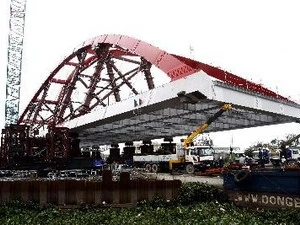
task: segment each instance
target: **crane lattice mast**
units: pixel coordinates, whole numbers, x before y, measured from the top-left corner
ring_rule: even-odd
[[[26,0],[11,0],[10,7],[9,33],[8,40],[8,55],[7,72],[6,91],[5,114],[5,125],[16,124],[18,120],[19,116],[20,89],[21,81],[21,72],[22,60],[23,42],[24,34],[25,20]]]

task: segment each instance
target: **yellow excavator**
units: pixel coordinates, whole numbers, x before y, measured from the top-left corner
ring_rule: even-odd
[[[198,160],[198,163],[196,157],[189,155],[188,151],[187,150],[188,148],[197,136],[203,132],[209,125],[221,116],[224,112],[228,111],[232,108],[231,104],[225,103],[218,111],[203,124],[198,128],[191,133],[183,142],[183,154],[182,154],[175,159],[173,159],[169,160],[169,170],[171,171],[176,167],[180,166],[184,166],[186,172],[189,173],[193,173],[196,165],[201,163]]]

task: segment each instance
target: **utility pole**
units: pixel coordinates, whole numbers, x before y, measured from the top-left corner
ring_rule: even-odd
[[[190,43],[189,47],[190,55],[191,59],[194,59],[194,48]]]
[[[18,120],[19,116],[20,89],[21,81],[22,57],[25,20],[26,0],[11,0],[10,7],[9,33],[8,38],[8,51],[7,55],[8,59],[7,66],[6,96],[5,107],[5,125],[16,124]]]

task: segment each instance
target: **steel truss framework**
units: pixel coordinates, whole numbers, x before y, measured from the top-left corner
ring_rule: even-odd
[[[290,101],[288,99],[255,83],[246,80],[233,74],[215,67],[184,57],[168,53],[143,41],[130,37],[122,35],[103,35],[88,40],[78,47],[58,65],[38,90],[22,114],[18,122],[20,124],[28,124],[32,129],[32,131],[37,130],[44,126],[55,126],[61,123],[81,116],[92,111],[98,107],[105,107],[109,104],[120,101],[130,95],[136,95],[142,92],[140,87],[141,83],[133,81],[137,77],[141,77],[145,84],[146,89],[150,90],[157,86],[152,64],[160,70],[168,77],[169,81],[173,81],[202,70],[209,75],[229,85],[235,86],[270,97],[286,101]]]
[[[24,28],[25,24],[25,20],[26,0],[11,0],[10,11],[9,31],[8,44],[8,55],[7,74],[6,91],[5,114],[5,125],[13,124],[17,123],[19,116],[20,87],[21,79],[22,54],[23,48]]]

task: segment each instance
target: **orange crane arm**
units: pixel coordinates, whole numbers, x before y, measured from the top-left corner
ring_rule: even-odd
[[[184,148],[187,148],[195,138],[197,136],[201,133],[213,122],[219,117],[226,111],[230,110],[232,108],[231,105],[232,104],[225,103],[218,112],[217,112],[211,117],[203,124],[198,128],[194,131],[185,139],[183,144]]]

